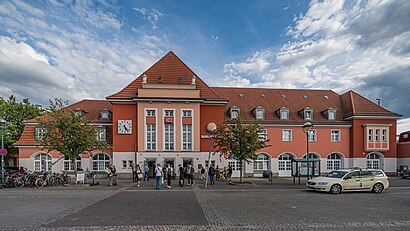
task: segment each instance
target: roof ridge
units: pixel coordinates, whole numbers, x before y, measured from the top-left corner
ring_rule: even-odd
[[[293,88],[277,88],[259,87],[239,87],[221,86],[215,86],[210,88],[220,88],[237,89],[253,89],[270,90],[298,90],[315,91],[330,91],[334,93],[339,94],[337,93],[331,89],[311,89]]]

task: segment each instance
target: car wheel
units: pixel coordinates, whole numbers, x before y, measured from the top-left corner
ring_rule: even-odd
[[[372,192],[373,190],[373,192],[378,194],[382,192],[384,188],[382,184],[380,183],[376,183],[373,187]]]
[[[330,190],[330,193],[335,194],[339,194],[341,191],[342,190],[341,185],[337,184],[334,185],[333,184]]]

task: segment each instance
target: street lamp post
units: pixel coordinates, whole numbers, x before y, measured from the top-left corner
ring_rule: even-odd
[[[210,164],[210,160],[213,144],[213,142],[214,134],[217,128],[217,125],[215,123],[211,122],[209,124],[208,122],[206,129],[210,135],[210,149],[208,155],[208,166],[205,165],[206,170],[205,174],[205,183],[204,187],[207,188],[208,180],[209,176],[208,171],[209,173],[209,169],[211,162]]]
[[[306,134],[307,150],[306,158],[307,168],[307,180],[311,179],[310,178],[309,165],[309,133],[312,129],[313,125],[309,122],[307,122],[303,125],[303,129]]]
[[[7,121],[3,119],[0,118],[1,137],[1,148],[2,152],[3,152],[4,148],[4,131],[7,125]],[[6,153],[2,153],[1,157],[1,186],[3,185],[4,177],[4,156]]]

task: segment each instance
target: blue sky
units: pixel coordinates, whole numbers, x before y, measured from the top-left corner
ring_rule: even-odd
[[[72,1],[43,0],[39,1],[0,1],[0,96],[7,97],[12,94],[20,99],[27,98],[36,103],[46,105],[49,98],[64,98],[73,102],[86,98],[101,99],[118,91],[171,49],[206,82],[211,86],[224,86],[331,89],[339,93],[354,90],[373,101],[377,98],[382,98],[382,106],[404,115],[399,124],[399,130],[410,130],[410,104],[406,103],[409,99],[410,81],[410,23],[410,0],[346,0],[278,1],[270,0],[248,1],[241,0],[217,1]]]

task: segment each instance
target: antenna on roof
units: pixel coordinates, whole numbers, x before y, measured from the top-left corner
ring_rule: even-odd
[[[381,100],[383,99],[380,98],[376,98],[376,99],[378,102],[378,106],[382,105],[381,104]]]

